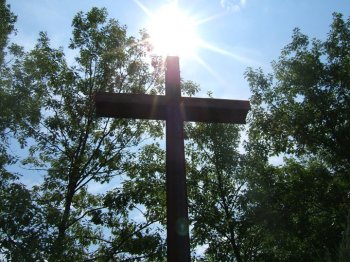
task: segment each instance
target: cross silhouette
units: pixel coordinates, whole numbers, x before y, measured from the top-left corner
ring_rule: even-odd
[[[131,94],[120,94],[105,92],[100,92],[95,94],[96,115],[103,117],[128,118],[162,120],[166,120],[166,178],[167,212],[167,257],[168,261],[175,262],[190,261],[190,247],[188,223],[188,209],[185,166],[183,121],[222,123],[231,123],[244,124],[247,114],[250,109],[250,101],[203,98],[181,97],[180,81],[179,58],[176,56],[168,56],[166,60],[165,85],[166,92],[165,96],[159,95]]]

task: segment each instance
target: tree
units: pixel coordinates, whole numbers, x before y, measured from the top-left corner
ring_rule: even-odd
[[[6,4],[6,0],[1,0],[0,5],[0,50],[0,69],[1,75],[6,74],[6,65],[4,61],[4,58],[8,44],[8,40],[9,36],[14,30],[14,24],[16,20],[16,16],[10,11],[10,6]],[[2,142],[0,144],[0,150],[1,154],[0,159],[0,169],[2,170],[4,165],[11,162],[11,157],[7,154],[6,149],[7,136],[6,135],[6,128],[8,125],[6,107],[7,105],[5,101],[8,99],[8,94],[5,93],[3,87],[7,83],[4,81],[0,81],[0,101],[0,105],[3,111],[0,117],[0,137]]]
[[[263,137],[270,145],[271,150],[277,154],[281,152],[295,154],[311,153],[320,157],[334,167],[345,170],[349,168],[350,158],[348,149],[350,138],[348,133],[349,127],[349,88],[350,84],[349,69],[349,57],[350,49],[348,42],[350,35],[350,20],[344,21],[341,14],[335,13],[333,22],[327,40],[323,42],[315,39],[310,42],[307,36],[302,34],[299,29],[295,29],[291,43],[284,48],[278,61],[273,62],[273,75],[264,75],[261,70],[254,71],[248,68],[246,75],[252,91],[253,116],[252,127],[257,136]]]
[[[259,231],[247,218],[247,211],[249,204],[246,197],[246,180],[244,176],[245,156],[238,151],[240,140],[240,129],[237,125],[221,124],[206,124],[200,123],[196,125],[191,125],[188,134],[190,139],[187,144],[188,160],[188,173],[191,219],[193,221],[192,240],[194,245],[207,245],[203,259],[206,261],[253,261],[259,246]]]
[[[2,202],[1,216],[6,223],[1,223],[1,253],[9,259],[24,260],[41,260],[45,258],[55,261],[82,261],[88,259],[100,261],[141,257],[154,259],[162,254],[163,240],[157,231],[149,228],[156,220],[133,221],[129,218],[130,212],[135,209],[127,194],[121,188],[98,194],[92,194],[88,187],[93,183],[104,184],[127,172],[135,156],[135,147],[144,139],[146,130],[149,136],[160,134],[160,127],[158,122],[147,123],[142,121],[117,119],[99,119],[95,117],[93,97],[96,91],[128,92],[137,93],[158,93],[162,91],[161,68],[158,60],[154,60],[153,69],[144,59],[150,47],[146,42],[147,35],[141,31],[141,39],[127,36],[126,27],[122,26],[115,20],[107,20],[107,13],[105,9],[92,8],[88,13],[78,13],[73,20],[73,34],[69,48],[77,50],[77,56],[74,65],[68,65],[62,48],[52,48],[47,33],[41,33],[34,49],[27,53],[21,50],[21,55],[11,64],[2,80],[7,83],[1,90],[16,97],[26,97],[25,109],[36,108],[35,114],[30,113],[18,118],[15,124],[16,134],[23,146],[27,146],[29,154],[21,163],[34,172],[43,172],[45,181],[29,190],[22,185],[2,183]],[[15,227],[11,225],[11,218],[15,218],[21,208],[25,211]],[[27,143],[29,136],[33,141]]]
[[[16,21],[17,17],[10,11],[10,6],[6,4],[6,0],[1,0],[0,3],[0,65],[2,65],[4,61],[5,52],[4,51],[6,47],[8,44],[8,38],[10,34],[14,31],[14,25]]]
[[[349,185],[350,155],[348,150],[350,141],[349,131],[350,107],[350,19],[344,21],[341,14],[335,13],[329,34],[325,41],[311,40],[298,29],[294,30],[291,43],[284,48],[278,60],[272,63],[273,73],[265,75],[261,69],[255,70],[247,69],[246,76],[252,91],[252,110],[250,123],[248,151],[251,159],[248,176],[250,197],[255,204],[255,218],[265,232],[265,248],[260,253],[263,260],[304,261],[320,260],[325,258],[327,253],[333,260],[337,258],[343,233],[346,228],[347,215],[350,203],[349,194],[350,189]],[[270,165],[267,161],[268,157],[285,155],[284,163],[279,167]]]
[[[23,48],[13,43],[9,43],[9,36],[15,32],[14,25],[17,19],[17,17],[10,11],[10,5],[5,4],[7,2],[2,0],[0,3],[0,18],[1,20],[0,31],[0,106],[2,111],[0,115],[0,172],[6,172],[5,166],[16,162],[16,156],[9,153],[7,149],[9,146],[9,139],[17,136],[17,132],[18,126],[22,119],[25,119],[34,125],[38,122],[39,108],[35,99],[30,96],[30,91],[28,88],[24,87],[17,89],[13,81],[15,77],[19,73],[18,68],[20,68],[24,57],[24,53]],[[16,176],[10,176],[15,180]],[[19,142],[23,143],[23,139]]]
[[[0,234],[0,253],[4,257],[11,258],[16,261],[26,260],[31,261],[40,258],[28,251],[39,242],[40,234],[43,234],[45,229],[40,216],[37,208],[32,202],[30,191],[22,184],[18,182],[18,175],[7,171],[6,167],[16,162],[16,157],[8,153],[9,139],[16,135],[16,121],[25,114],[30,118],[29,108],[31,108],[28,102],[26,109],[21,107],[17,108],[18,105],[25,105],[24,101],[29,102],[21,92],[16,95],[11,91],[12,79],[12,74],[11,66],[17,64],[24,54],[22,48],[14,44],[9,45],[9,37],[14,31],[14,25],[17,18],[10,10],[10,6],[6,5],[6,1],[0,1],[0,52],[0,106],[2,111],[0,117],[0,195],[1,199],[0,210],[0,223],[1,227]],[[33,228],[32,232],[29,228]],[[17,102],[22,101],[22,103]]]

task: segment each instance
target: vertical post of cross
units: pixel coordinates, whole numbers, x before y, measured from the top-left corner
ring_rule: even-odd
[[[166,178],[167,200],[167,253],[168,261],[173,262],[190,262],[190,249],[189,232],[187,195],[185,165],[184,144],[184,133],[183,128],[184,122],[180,107],[181,97],[180,79],[179,58],[175,56],[169,56],[166,60],[165,82],[167,107],[166,122]]]

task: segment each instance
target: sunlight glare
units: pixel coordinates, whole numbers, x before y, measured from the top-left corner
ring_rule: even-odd
[[[175,2],[164,6],[151,16],[148,28],[151,42],[154,47],[154,52],[163,56],[170,55],[177,55],[183,57],[187,57],[193,55],[195,52],[199,41],[196,32],[196,21],[188,15],[180,10]]]

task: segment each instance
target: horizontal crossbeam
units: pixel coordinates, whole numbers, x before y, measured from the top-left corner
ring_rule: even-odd
[[[95,94],[96,111],[98,116],[105,117],[131,118],[161,120],[166,120],[167,111],[167,107],[169,104],[167,96],[138,94],[120,94],[104,92],[99,92]],[[249,101],[239,100],[214,99],[210,98],[202,98],[180,97],[180,109],[183,121],[198,122],[232,123],[245,124],[246,115],[250,109],[250,105]]]

